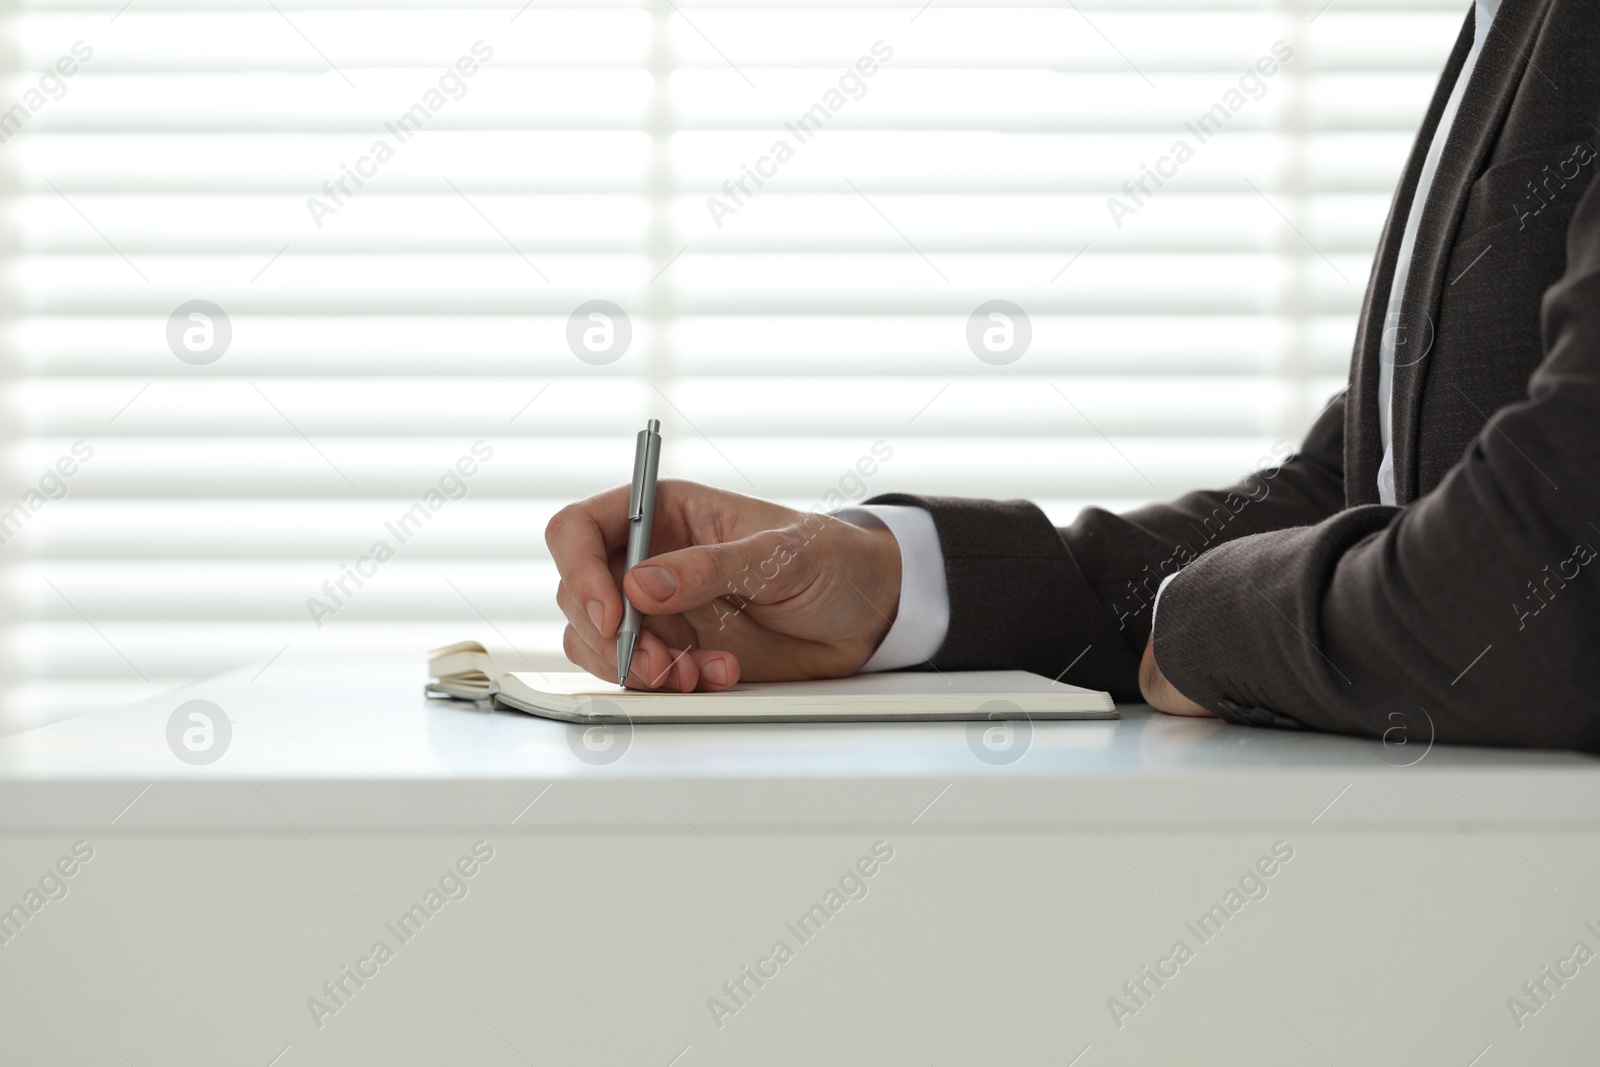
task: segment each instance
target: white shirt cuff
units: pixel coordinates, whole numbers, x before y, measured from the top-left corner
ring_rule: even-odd
[[[950,609],[942,550],[933,518],[925,508],[902,505],[866,505],[844,508],[834,513],[835,517],[861,527],[887,527],[895,537],[901,553],[902,581],[898,613],[889,633],[862,669],[862,673],[901,669],[926,663],[943,643],[949,628]]]

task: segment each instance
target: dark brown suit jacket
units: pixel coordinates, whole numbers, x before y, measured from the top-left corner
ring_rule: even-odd
[[[1393,382],[1397,508],[1379,505],[1376,479],[1382,453],[1377,420],[1379,351],[1401,235],[1427,149],[1473,38],[1469,13],[1401,177],[1365,296],[1348,389],[1327,407],[1294,457],[1227,490],[1197,492],[1119,516],[1091,507],[1063,530],[1028,503],[886,496],[876,502],[920,504],[935,517],[946,561],[952,624],[932,663],[943,669],[1019,667],[1087,686],[1137,701],[1137,665],[1150,631],[1153,594],[1165,574],[1180,571],[1161,599],[1154,640],[1157,663],[1179,690],[1230,721],[1376,735],[1400,725],[1416,740],[1600,749],[1600,295],[1600,0],[1504,0],[1452,127],[1421,224],[1405,296],[1404,344]]]

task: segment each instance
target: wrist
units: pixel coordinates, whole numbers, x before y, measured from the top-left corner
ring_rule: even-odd
[[[862,549],[859,557],[865,565],[857,569],[852,581],[856,588],[852,595],[858,594],[867,601],[862,616],[862,662],[870,659],[891,631],[899,613],[902,581],[902,563],[900,546],[892,531],[883,527],[858,527]]]
[[[892,531],[886,527],[866,530],[874,547],[874,574],[880,577],[879,586],[881,597],[876,603],[886,618],[885,633],[897,617],[900,603],[903,580],[903,565],[901,549],[898,539]]]

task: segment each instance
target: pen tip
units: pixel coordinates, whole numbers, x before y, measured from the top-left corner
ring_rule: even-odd
[[[617,640],[616,656],[618,671],[618,685],[625,685],[637,647],[638,635],[636,631],[625,630],[619,633]]]

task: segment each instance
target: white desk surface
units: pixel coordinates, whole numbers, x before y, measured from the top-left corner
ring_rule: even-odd
[[[511,712],[426,700],[415,676],[378,682],[246,684],[218,679],[161,697],[0,738],[0,830],[31,831],[100,827],[104,832],[173,829],[438,829],[516,825],[523,828],[646,827],[695,831],[704,826],[791,827],[908,824],[955,829],[989,826],[1021,829],[1316,824],[1326,828],[1447,824],[1497,830],[1509,824],[1600,828],[1600,760],[1578,754],[1428,745],[1424,723],[1406,745],[1174,718],[1124,704],[1121,721],[1035,722],[1025,754],[1009,765],[990,765],[973,753],[967,723],[660,725],[636,728],[620,760],[600,766],[579,759],[570,745],[582,729]],[[193,698],[223,707],[233,727],[229,748],[212,765],[190,766],[168,749],[167,724],[176,707]]]

